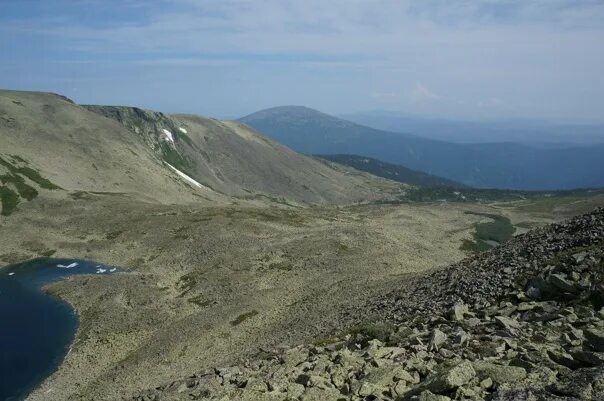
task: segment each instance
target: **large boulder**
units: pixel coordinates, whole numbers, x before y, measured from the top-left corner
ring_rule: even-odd
[[[436,394],[448,392],[456,389],[470,382],[476,375],[476,373],[471,363],[467,361],[464,361],[453,367],[448,368],[433,374],[426,378],[427,379],[414,388],[411,393],[414,394],[421,394],[422,391],[428,390]]]
[[[505,383],[510,384],[514,384],[519,382],[526,378],[527,374],[526,370],[522,367],[501,365],[483,361],[478,361],[471,364],[480,380],[483,380],[489,378],[495,383],[499,385]]]

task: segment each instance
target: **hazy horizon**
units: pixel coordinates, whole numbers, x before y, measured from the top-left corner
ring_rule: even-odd
[[[604,2],[595,1],[495,1],[491,0],[452,2],[438,1],[275,1],[257,2],[238,0],[215,2],[203,0],[153,1],[82,1],[55,0],[42,2],[7,0],[0,17],[1,49],[0,88],[51,91],[65,95],[80,103],[133,105],[170,112],[187,112],[218,117],[239,117],[274,105],[303,105],[336,115],[378,110],[431,118],[463,120],[518,119],[592,124],[604,122],[604,81],[601,77],[604,65]]]

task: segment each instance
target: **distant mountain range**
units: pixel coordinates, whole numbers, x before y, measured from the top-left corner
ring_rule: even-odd
[[[461,188],[466,186],[460,183],[440,177],[407,168],[403,166],[395,164],[383,162],[379,160],[363,156],[355,155],[338,154],[334,155],[316,155],[317,157],[337,163],[349,166],[361,171],[364,171],[380,177],[407,184],[425,187],[448,187]]]
[[[469,186],[529,190],[549,190],[604,186],[604,144],[540,147],[514,143],[461,144],[431,139],[409,134],[389,132],[364,126],[301,106],[283,106],[260,111],[239,119],[245,124],[297,151],[309,154],[354,154],[377,159],[462,183]]]
[[[553,123],[536,120],[513,120],[465,121],[423,117],[401,113],[381,111],[369,111],[342,115],[338,117],[363,125],[377,129],[394,132],[410,133],[427,138],[458,143],[477,143],[510,142],[526,144],[541,147],[558,147],[571,144],[578,145],[604,144],[604,124],[585,124]]]

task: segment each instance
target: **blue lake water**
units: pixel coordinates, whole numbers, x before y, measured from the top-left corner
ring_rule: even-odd
[[[58,298],[44,292],[41,288],[47,284],[73,275],[86,274],[98,275],[109,274],[120,271],[114,267],[88,261],[69,259],[57,259],[41,258],[0,269],[0,401],[22,400],[47,377],[56,370],[67,353],[75,335],[78,323],[77,317],[69,305]]]

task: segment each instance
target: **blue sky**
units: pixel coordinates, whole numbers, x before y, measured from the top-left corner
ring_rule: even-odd
[[[470,1],[432,0],[411,1],[399,0],[156,0],[0,0],[0,84],[2,88],[59,92],[81,103],[136,105],[169,112],[188,112],[230,118],[275,105],[304,105],[332,113],[383,110],[459,119],[516,118],[604,122],[604,0],[474,0]]]

